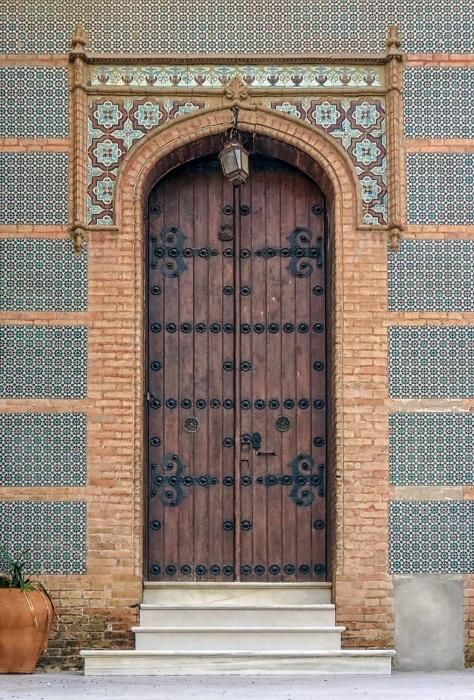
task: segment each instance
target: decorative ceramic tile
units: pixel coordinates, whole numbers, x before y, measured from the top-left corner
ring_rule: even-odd
[[[0,417],[0,442],[2,446],[0,454],[0,487],[29,486],[47,487],[86,486],[86,413],[2,413]]]
[[[474,170],[474,153],[408,153],[406,157],[407,189],[407,220],[409,224],[468,225],[474,225],[474,191],[472,185],[472,177]]]
[[[81,254],[75,256],[72,252],[71,240],[67,239],[48,239],[23,238],[19,239],[0,239],[0,311],[39,311],[78,312],[87,310],[87,251],[85,246]]]
[[[147,0],[137,3],[132,0],[109,0],[105,13],[96,0],[61,5],[61,12],[55,4],[47,3],[40,4],[35,0],[9,4],[9,19],[2,34],[3,46],[0,51],[7,53],[54,53],[67,51],[74,24],[80,19],[90,35],[92,51],[105,53],[219,53],[224,54],[344,52],[355,53],[383,50],[386,31],[389,24],[399,24],[404,50],[410,52],[473,53],[474,24],[470,4],[453,0],[433,0],[429,3],[418,0],[396,0],[390,3],[381,3],[374,0],[353,0],[347,8],[331,3],[310,3],[305,0],[242,0],[238,3],[228,0],[203,0],[191,6],[186,0]],[[125,17],[126,21],[113,21]]]
[[[80,326],[14,326],[0,326],[0,398],[82,399],[87,396],[87,328]]]
[[[388,329],[389,389],[391,398],[470,398],[474,396],[474,326],[395,326]]]
[[[204,103],[188,100],[159,100],[153,97],[144,97],[135,99],[101,99],[92,101],[89,106],[88,137],[88,223],[94,224],[111,225],[114,221],[114,194],[116,180],[120,164],[133,144],[147,134],[150,130],[171,120],[206,107]]]
[[[0,501],[0,541],[10,553],[16,555],[27,550],[27,574],[44,575],[86,574],[87,540],[87,516],[86,503],[81,501],[5,501]]]
[[[474,240],[401,240],[398,252],[388,252],[388,307],[390,311],[474,312]]]
[[[387,173],[385,119],[385,108],[384,101],[380,99],[364,100],[354,100],[344,99],[340,100],[319,98],[315,99],[304,98],[290,101],[269,101],[268,106],[278,111],[322,128],[343,146],[353,163],[361,188],[361,204],[363,215],[362,222],[366,224],[383,224],[387,222]]]
[[[0,199],[2,203],[0,210],[0,224],[8,225],[23,224],[58,225],[67,223],[68,209],[68,157],[66,153],[58,152],[2,152],[0,156]]]
[[[474,123],[471,117],[474,110],[474,68],[410,67],[404,69],[404,111],[405,135],[409,138],[474,138]]]
[[[354,87],[379,87],[384,85],[384,67],[378,65],[366,66],[304,64],[284,65],[229,64],[225,65],[195,64],[183,65],[159,65],[143,66],[117,65],[113,66],[95,65],[91,66],[90,84],[96,86],[105,85],[170,87],[172,91],[191,87],[222,88],[235,75],[240,76],[245,84],[253,88],[273,88],[278,89],[307,88],[328,89]]]
[[[397,575],[424,574],[467,574],[474,573],[474,501],[395,501],[390,503],[389,521],[390,573]]]
[[[66,68],[22,67],[11,67],[5,66],[0,68],[0,83],[3,89],[2,99],[0,101],[0,137],[15,138],[62,138],[67,136],[68,130],[68,74]]]
[[[390,483],[397,486],[441,486],[474,485],[474,414],[467,412],[458,413],[438,412],[393,413],[389,417],[389,441]]]

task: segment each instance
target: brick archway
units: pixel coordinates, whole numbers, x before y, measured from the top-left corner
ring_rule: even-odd
[[[150,190],[159,179],[179,164],[219,150],[223,135],[230,125],[231,117],[229,109],[225,108],[192,114],[153,132],[131,149],[121,168],[117,183],[116,205],[118,236],[131,242],[134,252],[135,322],[134,443],[135,493],[135,570],[139,573],[142,569],[141,553],[143,549],[143,492],[141,475],[143,470],[143,360],[144,352],[143,329],[143,258],[144,210]],[[240,108],[239,129],[255,136],[257,149],[261,152],[292,164],[317,182],[325,194],[328,203],[330,248],[332,270],[330,294],[333,313],[331,321],[333,357],[341,358],[343,339],[342,298],[343,294],[342,262],[344,239],[354,237],[360,219],[358,185],[351,162],[342,148],[321,129],[305,125],[284,115],[265,108]],[[330,477],[328,485],[331,510],[328,514],[328,525],[331,535],[328,554],[329,576],[335,587],[338,572],[343,573],[343,499],[342,430],[342,362],[336,362],[330,369],[329,392],[332,397],[330,425],[333,436],[328,462]]]

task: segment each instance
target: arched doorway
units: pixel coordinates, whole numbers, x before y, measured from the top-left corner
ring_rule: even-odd
[[[241,188],[240,210],[234,212],[232,186],[223,178],[216,155],[195,160],[172,171],[153,188],[148,198],[147,287],[147,363],[146,462],[148,479],[147,578],[152,581],[317,581],[326,579],[326,385],[325,200],[318,186],[302,172],[278,159],[261,156],[252,157],[250,181]]]

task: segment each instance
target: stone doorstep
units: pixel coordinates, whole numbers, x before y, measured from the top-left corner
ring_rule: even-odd
[[[343,650],[304,652],[278,651],[274,652],[236,651],[229,650],[222,652],[196,651],[181,652],[169,651],[80,651],[85,663],[84,675],[154,675],[158,676],[177,675],[285,675],[358,674],[374,674],[389,675],[391,671],[391,661],[396,652],[392,650],[352,650]]]

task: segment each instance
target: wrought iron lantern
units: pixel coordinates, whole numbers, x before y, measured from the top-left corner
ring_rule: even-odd
[[[240,133],[237,128],[238,114],[239,110],[237,106],[233,108],[233,126],[228,130],[223,147],[219,154],[219,158],[222,170],[224,175],[234,186],[238,187],[246,182],[249,174],[249,154],[242,144]]]

